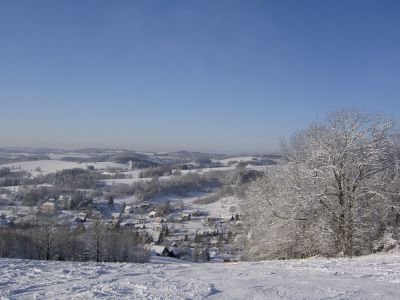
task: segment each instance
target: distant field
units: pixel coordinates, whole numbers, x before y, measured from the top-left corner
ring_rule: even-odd
[[[70,162],[58,160],[36,160],[38,161],[33,161],[19,162],[0,165],[0,167],[8,167],[13,169],[17,169],[24,170],[30,172],[33,176],[37,176],[41,174],[46,174],[58,171],[65,169],[80,168],[84,169],[88,166],[93,166],[98,169],[117,168],[125,169],[128,167],[124,164],[120,164],[111,162],[102,162],[84,163]]]

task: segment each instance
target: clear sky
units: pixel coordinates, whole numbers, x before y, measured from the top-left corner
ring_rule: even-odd
[[[34,1],[2,0],[0,4],[0,146],[103,147],[119,147],[143,150],[193,150],[213,152],[268,152],[278,149],[279,139],[334,110],[345,108],[359,108],[368,113],[382,112],[396,119],[400,119],[400,1],[377,0],[257,1],[213,0],[183,1],[104,1],[96,0]]]

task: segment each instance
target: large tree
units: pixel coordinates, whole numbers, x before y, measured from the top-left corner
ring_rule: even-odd
[[[285,162],[272,171],[265,177],[254,181],[249,188],[246,209],[251,230],[249,236],[252,253],[258,255],[275,257],[281,255],[287,257],[321,254],[329,255],[340,254],[350,256],[372,251],[373,243],[389,230],[398,230],[398,222],[393,220],[393,215],[398,215],[399,210],[397,189],[399,173],[398,144],[396,139],[395,124],[381,115],[366,116],[356,111],[340,111],[329,115],[324,121],[314,123],[308,128],[295,134],[288,143],[282,143]]]

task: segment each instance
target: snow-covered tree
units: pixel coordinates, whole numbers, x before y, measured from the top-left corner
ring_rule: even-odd
[[[394,122],[381,115],[366,116],[356,111],[340,111],[329,115],[325,121],[315,123],[308,128],[295,134],[288,143],[282,142],[282,149],[286,161],[265,177],[258,179],[251,183],[247,193],[247,202],[245,206],[251,231],[249,235],[250,252],[259,257],[295,257],[319,254],[327,255],[342,254],[348,256],[372,251],[374,241],[380,238],[389,226],[396,226],[393,222],[393,214],[399,213],[397,186],[399,182],[399,149],[396,139]]]

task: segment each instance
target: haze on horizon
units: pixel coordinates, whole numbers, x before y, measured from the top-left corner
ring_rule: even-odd
[[[396,119],[400,118],[400,1],[237,1],[214,1],[1,1],[0,6],[0,101],[2,114],[0,120],[0,146],[72,148],[105,147],[160,151],[185,150],[212,152],[272,152],[278,149],[280,139],[337,109],[356,107],[367,113],[381,112]]]

